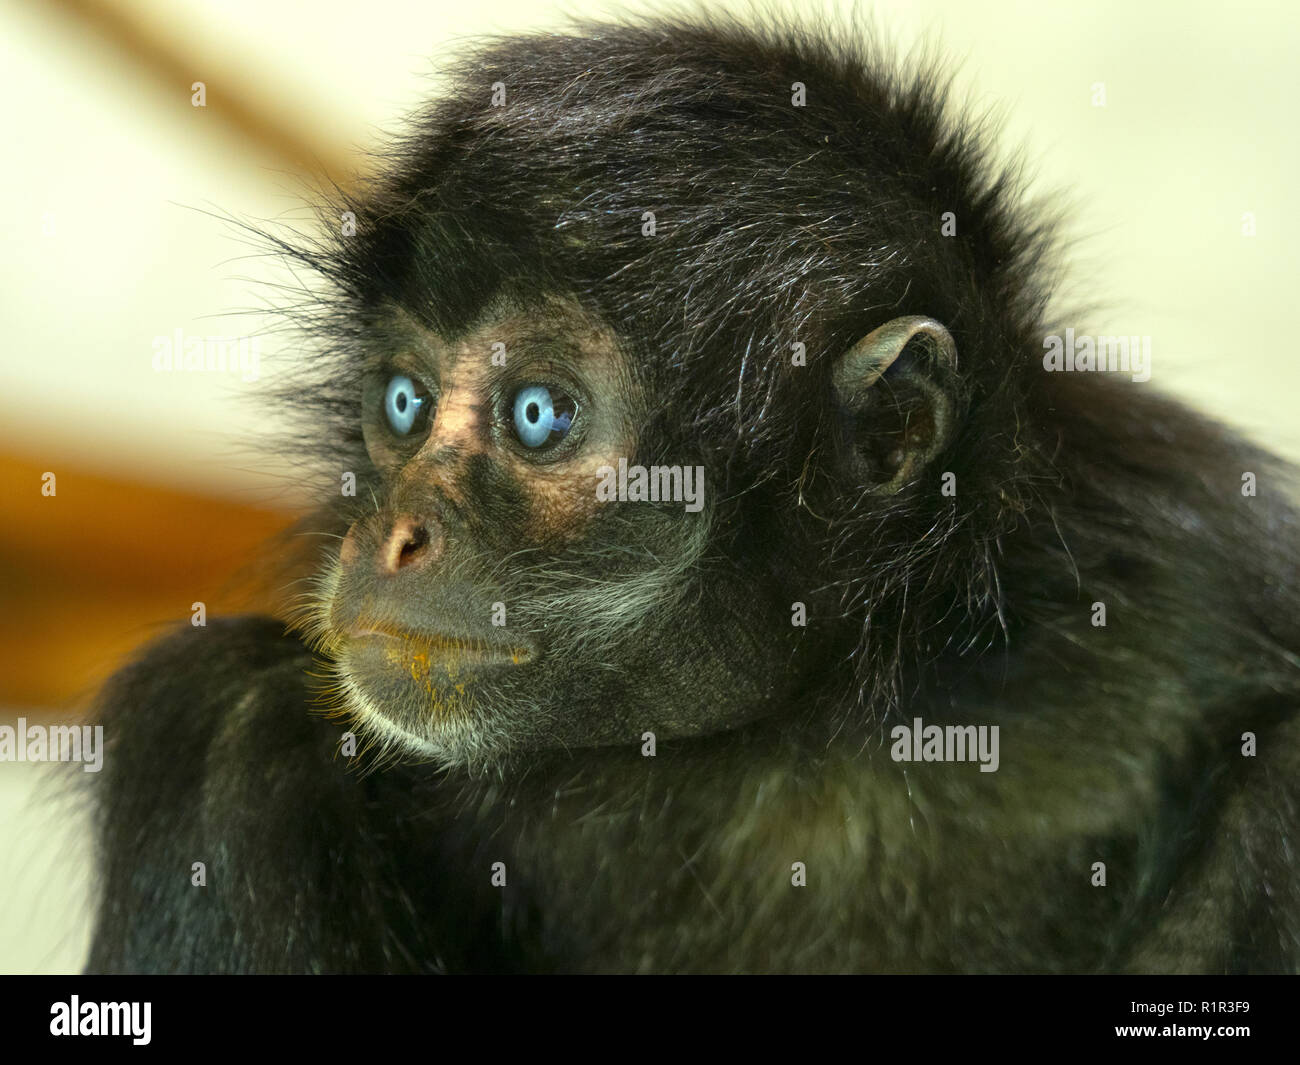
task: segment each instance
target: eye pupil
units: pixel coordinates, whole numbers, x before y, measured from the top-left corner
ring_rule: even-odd
[[[408,403],[407,394],[404,392],[399,392],[396,397],[395,402],[395,406],[399,413],[405,411]]]
[[[576,405],[570,396],[558,390],[554,391],[543,385],[529,385],[518,390],[513,398],[513,426],[516,437],[527,449],[536,450],[551,446],[563,439],[570,429],[577,410]]]

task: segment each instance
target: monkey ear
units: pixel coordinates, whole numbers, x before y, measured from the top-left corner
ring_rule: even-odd
[[[905,316],[888,321],[860,340],[841,357],[831,374],[840,417],[843,458],[853,477],[877,494],[892,494],[917,476],[950,441],[955,423],[956,346],[949,332],[938,322],[925,316]]]

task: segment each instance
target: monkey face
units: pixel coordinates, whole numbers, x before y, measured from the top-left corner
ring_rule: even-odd
[[[640,742],[647,731],[663,738],[724,728],[758,712],[787,671],[789,655],[770,647],[770,633],[752,619],[754,605],[772,597],[773,589],[704,564],[713,508],[672,498],[601,501],[600,487],[635,457],[650,403],[611,332],[565,303],[526,313],[498,313],[449,343],[397,311],[381,326],[362,390],[362,428],[381,483],[324,574],[312,621],[318,647],[326,653],[342,706],[371,738],[390,748],[451,764],[482,764],[517,750]],[[788,618],[788,604],[766,615]]]

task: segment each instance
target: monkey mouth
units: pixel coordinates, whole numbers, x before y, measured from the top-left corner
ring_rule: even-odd
[[[390,658],[399,657],[430,666],[523,666],[534,660],[537,651],[531,645],[521,642],[502,642],[467,634],[429,633],[406,629],[388,622],[360,622],[349,629],[346,637],[350,643],[373,646]]]

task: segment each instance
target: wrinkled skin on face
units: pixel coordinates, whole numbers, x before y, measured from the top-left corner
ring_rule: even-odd
[[[692,514],[679,502],[599,502],[598,471],[636,457],[639,431],[653,404],[610,332],[569,305],[554,303],[540,312],[496,311],[463,336],[444,340],[396,308],[383,320],[366,373],[362,418],[367,449],[382,478],[383,492],[349,530],[322,581],[309,628],[337,683],[334,695],[364,733],[388,751],[470,766],[492,764],[521,749],[639,743],[647,731],[659,738],[716,731],[770,711],[800,678],[791,665],[800,633],[787,625],[791,595],[707,550],[716,511],[704,486],[705,508]],[[530,397],[549,398],[567,428],[533,448],[519,434],[532,432]],[[672,461],[689,465],[695,458],[684,448]]]

